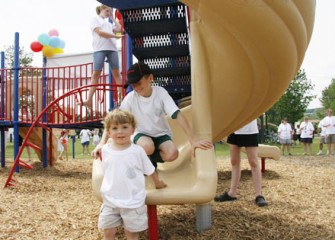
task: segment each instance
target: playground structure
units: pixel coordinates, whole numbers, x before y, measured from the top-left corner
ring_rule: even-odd
[[[188,96],[187,86],[192,87],[192,106],[183,109],[198,137],[211,139],[214,143],[259,116],[277,101],[290,83],[301,64],[311,36],[314,19],[315,1],[254,1],[250,2],[213,0],[208,1],[193,0],[183,1],[188,7],[176,1],[143,1],[134,3],[130,1],[105,0],[100,2],[120,9],[124,19],[125,29],[132,40],[133,50],[139,60],[143,60],[152,67],[157,68],[158,81],[156,83],[167,87],[175,98]],[[158,204],[180,204],[193,203],[197,204],[197,228],[200,232],[210,226],[210,203],[216,193],[216,163],[213,151],[197,150],[196,157],[192,159],[190,147],[184,134],[172,123],[175,142],[179,145],[180,156],[175,162],[159,165],[159,176],[168,183],[169,187],[158,191],[154,190],[148,181],[147,203],[154,216],[155,212],[154,206]],[[179,26],[176,22],[168,23],[171,42],[183,44],[191,39],[189,56],[179,56],[190,47],[171,45],[161,32],[167,31],[160,16],[180,21],[172,17],[175,8],[178,15],[190,16],[190,34],[184,35],[185,26],[174,33],[173,27]],[[76,123],[76,114],[70,110],[72,105],[88,88],[79,88],[67,96],[62,96],[59,101],[69,98],[67,103],[70,107],[66,111],[54,110],[55,114],[67,116],[68,120],[49,124],[35,120],[40,126],[65,127],[73,127]],[[97,196],[101,177],[99,161],[94,161],[93,172],[93,189]],[[164,45],[170,47],[165,51],[176,55],[171,58],[159,55],[164,52],[160,47]],[[98,122],[99,118],[92,115],[89,120],[81,119],[80,123],[85,124]],[[171,76],[165,78],[161,75],[172,72],[180,72],[180,77]],[[173,71],[176,64],[181,62],[182,67],[191,62],[191,66]],[[149,228],[150,236],[157,237],[156,229]],[[159,65],[152,60],[156,58],[164,59]],[[55,101],[51,103],[61,109],[67,104],[59,105]],[[85,85],[85,81],[77,85],[70,85],[74,88]],[[187,77],[187,68],[189,73],[193,78]],[[165,66],[173,66],[171,70]],[[150,25],[145,27],[145,21]],[[150,50],[157,50],[153,54]]]
[[[117,97],[116,89],[117,85],[105,84],[112,81],[105,68],[103,76],[100,79],[97,93],[94,99],[93,106],[89,109],[79,107],[75,104],[83,100],[86,96],[91,77],[92,67],[92,63],[87,63],[74,66],[56,67],[46,67],[46,63],[43,68],[25,68],[15,67],[12,69],[1,69],[1,107],[3,110],[1,116],[1,129],[3,134],[5,128],[14,127],[14,151],[15,161],[4,187],[12,185],[14,181],[12,177],[14,171],[19,171],[18,166],[29,168],[33,167],[20,159],[24,146],[32,146],[45,167],[52,165],[57,161],[57,136],[53,133],[53,129],[57,128],[82,128],[97,127],[101,126],[101,121],[108,109],[113,108],[120,96]],[[2,141],[1,159],[2,167],[5,167],[5,160],[4,141]],[[19,150],[18,136],[20,135],[24,140]],[[18,33],[16,33],[16,48],[18,49]],[[4,65],[4,53],[2,53],[1,63]],[[18,55],[18,51],[14,52]]]

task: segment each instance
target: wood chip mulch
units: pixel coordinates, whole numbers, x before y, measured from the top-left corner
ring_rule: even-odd
[[[250,169],[246,160],[242,161],[242,173],[237,201],[221,203],[212,202],[212,227],[201,233],[197,233],[195,225],[195,205],[178,205],[158,206],[159,235],[161,240],[197,239],[201,240],[246,239],[335,239],[335,157],[328,157],[324,156],[312,157],[293,156],[288,158],[282,157],[280,161],[266,160],[266,171],[263,176],[263,193],[269,205],[263,208],[257,207],[254,202],[254,192]],[[14,177],[17,181],[16,186],[4,189],[3,185],[7,179],[9,168],[13,163],[8,159],[6,168],[0,168],[0,239],[9,240],[70,240],[74,239],[87,240],[93,240],[102,239],[102,233],[97,227],[97,221],[100,207],[100,203],[92,196],[91,185],[91,160],[78,160],[60,161],[52,168],[43,169],[41,163],[35,160],[33,170],[23,170]],[[218,193],[228,190],[230,183],[230,163],[228,158],[218,158]],[[121,227],[118,232],[117,239],[125,239]],[[148,239],[147,232],[141,233],[141,239]]]

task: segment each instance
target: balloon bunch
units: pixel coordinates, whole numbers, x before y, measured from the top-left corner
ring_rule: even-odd
[[[36,41],[32,42],[30,46],[32,51],[34,52],[38,52],[42,51],[43,55],[48,58],[53,56],[55,54],[59,54],[64,52],[63,49],[65,46],[65,42],[61,39],[59,38],[59,34],[57,30],[53,29],[48,32],[48,34],[44,33],[39,35],[38,37],[38,41]]]

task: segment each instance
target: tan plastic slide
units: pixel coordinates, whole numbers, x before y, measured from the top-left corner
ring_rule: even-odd
[[[42,128],[36,127],[35,126],[29,136],[29,137],[28,141],[36,145],[41,147],[42,145]],[[57,161],[58,151],[58,144],[57,137],[54,135],[53,134],[52,141],[52,153],[51,160],[49,157],[49,163],[51,164],[56,162]],[[23,138],[25,138],[26,135],[29,130],[29,127],[20,127],[19,131],[19,135]],[[42,160],[42,152],[38,150],[34,149],[33,149],[36,153],[41,162]]]
[[[182,109],[192,123],[194,130],[198,137],[210,139],[216,142],[258,117],[267,110],[280,98],[299,69],[310,40],[313,28],[316,0],[262,0],[245,1],[241,0],[186,0],[182,2],[189,6],[191,10],[191,20],[190,24],[192,68],[192,107]],[[195,159],[191,155],[190,146],[182,130],[172,123],[174,141],[179,145],[180,156],[174,163],[165,163],[159,166],[159,175],[168,185],[167,189],[155,190],[149,180],[147,191],[147,204],[169,204],[206,203],[211,201],[216,193],[217,179],[217,174],[214,150],[197,150]],[[94,195],[101,200],[99,191],[102,179],[101,164],[99,160],[95,160],[93,165],[92,180]]]

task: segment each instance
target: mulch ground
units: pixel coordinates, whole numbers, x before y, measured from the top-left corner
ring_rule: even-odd
[[[212,228],[201,233],[197,233],[195,226],[195,205],[158,206],[159,234],[159,239],[167,240],[186,239],[212,240],[233,239],[335,239],[335,172],[335,158],[322,156],[314,157],[293,157],[283,158],[279,161],[267,160],[266,165],[266,171],[263,176],[263,193],[269,203],[268,207],[260,208],[254,204],[254,192],[249,167],[246,159],[242,163],[242,176],[239,188],[238,201],[225,203],[218,203],[212,202]],[[0,189],[0,239],[13,240],[53,240],[68,240],[72,239],[89,240],[102,239],[102,233],[97,228],[97,222],[100,204],[92,195],[91,186],[91,160],[70,160],[68,161],[59,161],[55,167],[43,169],[40,162],[34,162],[34,170],[22,170],[19,174],[15,174],[16,186],[11,188]],[[218,194],[229,188],[230,180],[230,166],[229,159],[218,158]],[[9,168],[12,164],[9,159],[6,168],[0,169],[0,183],[2,187],[7,179]],[[121,228],[116,239],[125,239]],[[141,235],[141,239],[149,239],[146,232]]]

